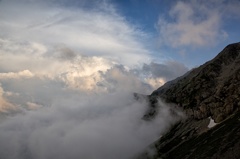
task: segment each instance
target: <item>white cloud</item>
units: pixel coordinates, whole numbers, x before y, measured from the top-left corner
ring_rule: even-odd
[[[67,88],[83,91],[107,91],[115,89],[135,88],[142,92],[139,88],[142,86],[149,94],[157,85],[155,78],[163,78],[165,81],[178,76],[174,74],[171,78],[165,76],[164,74],[160,77],[151,75],[151,69],[146,78],[139,74],[132,74],[131,70],[137,69],[141,63],[148,63],[150,58],[147,50],[143,47],[142,42],[138,39],[145,39],[144,34],[134,26],[126,21],[122,16],[118,14],[113,6],[105,1],[101,1],[93,2],[91,7],[86,10],[83,6],[85,2],[79,3],[77,7],[68,7],[61,5],[64,1],[59,2],[53,1],[30,1],[2,0],[0,7],[0,16],[1,14],[0,28],[3,32],[0,35],[0,75],[1,79],[12,78],[23,77],[45,78],[63,82]],[[119,64],[128,69],[119,69]],[[160,70],[165,70],[165,66]],[[8,62],[11,61],[11,66]],[[162,82],[158,84],[161,86]],[[169,72],[169,70],[164,71]]]
[[[155,63],[145,64],[140,67],[130,67],[125,65],[121,65],[116,61],[111,60],[105,57],[95,56],[84,56],[64,45],[60,45],[52,47],[40,43],[20,42],[11,40],[1,39],[0,43],[2,47],[0,50],[0,80],[8,79],[27,78],[34,78],[33,81],[37,78],[59,81],[63,82],[68,89],[91,92],[106,92],[116,90],[129,90],[148,94],[167,81],[180,76],[188,70],[183,64],[171,61],[161,64]],[[9,61],[11,61],[11,65],[9,65]]]
[[[142,79],[141,78],[141,77],[132,73],[131,70],[129,70],[120,65],[116,65],[110,69],[108,69],[105,73],[101,73],[103,79],[96,84],[101,88],[101,87],[110,92],[120,91],[124,92],[128,92],[130,90],[133,92],[144,93],[142,94],[147,94],[151,93],[153,89],[152,85],[151,85]]]
[[[154,89],[156,89],[160,87],[166,83],[166,81],[162,78],[158,78],[160,77],[156,78],[148,77],[150,78],[146,78],[145,81],[151,85]]]
[[[5,80],[8,79],[24,78],[30,78],[34,77],[34,74],[32,73],[28,70],[24,70],[19,72],[14,73],[16,72],[1,73],[0,74],[0,80],[5,79]]]
[[[226,38],[227,38],[228,34],[223,30],[222,22],[230,15],[237,15],[236,9],[229,9],[232,8],[236,8],[236,6],[240,7],[239,1],[232,1],[236,3],[232,3],[229,1],[200,1],[193,0],[189,1],[178,1],[170,10],[168,14],[168,20],[165,16],[160,16],[157,26],[159,30],[160,36],[162,43],[169,46],[178,47],[186,46],[189,47],[197,47],[204,46],[213,45],[217,43]]]
[[[117,13],[112,5],[106,3],[98,2],[93,3],[92,9],[86,10],[82,5],[76,8],[66,7],[56,7],[54,2],[41,1],[33,3],[29,3],[18,1],[11,1],[2,1],[0,7],[0,16],[1,14],[0,28],[2,31],[1,37],[19,40],[20,41],[28,41],[36,43],[41,43],[45,45],[53,45],[64,44],[82,54],[83,55],[102,56],[127,65],[136,65],[143,61],[150,60],[149,52],[144,48],[140,39],[146,39],[145,34],[143,33],[136,27],[125,20],[122,16]],[[40,46],[35,46],[43,52],[46,51]]]
[[[4,91],[2,87],[1,88],[1,83],[0,86],[0,113],[4,113],[2,112],[6,113],[10,111],[17,110],[17,108],[5,98],[3,97],[5,96],[3,96],[5,92]]]
[[[31,102],[27,102],[26,105],[27,105],[27,109],[30,110],[36,110],[44,106],[41,105],[36,103]]]
[[[7,159],[23,159],[27,158],[44,159],[56,158],[61,159],[71,158],[100,159],[110,159],[114,158],[123,159],[132,157],[137,153],[141,152],[145,147],[154,141],[172,124],[179,119],[172,116],[168,106],[160,102],[160,115],[156,119],[151,122],[141,120],[146,108],[146,101],[138,102],[133,99],[131,94],[118,92],[113,94],[107,94],[99,96],[82,96],[67,98],[56,99],[53,105],[48,108],[44,108],[34,111],[28,111],[24,114],[18,115],[10,118],[0,124],[0,157]]]
[[[141,120],[148,106],[147,101],[134,101],[133,92],[150,94],[154,88],[171,78],[178,75],[185,67],[174,63],[164,64],[148,64],[149,55],[139,39],[145,38],[143,33],[130,24],[116,12],[114,7],[105,2],[104,4],[93,2],[94,7],[87,10],[81,6],[75,7],[66,7],[60,3],[58,7],[54,4],[55,0],[48,1],[26,0],[1,0],[0,5],[0,80],[5,91],[0,86],[0,110],[8,112],[10,108],[17,106],[22,113],[10,115],[0,123],[0,158],[12,159],[31,158],[38,159],[47,158],[98,158],[128,158],[140,151],[153,141],[175,121],[168,111],[167,107],[162,108],[158,117],[151,122]],[[169,67],[178,67],[179,73],[169,71]],[[138,62],[145,62],[145,70]],[[157,68],[161,68],[162,74],[157,72]]]

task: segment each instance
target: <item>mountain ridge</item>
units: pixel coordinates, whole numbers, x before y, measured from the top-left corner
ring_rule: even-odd
[[[236,101],[240,101],[240,88],[240,83],[237,81],[240,81],[240,43],[235,43],[229,45],[222,50],[215,58],[207,62],[199,67],[192,70],[173,83],[167,83],[167,89],[166,86],[161,87],[155,91],[150,95],[150,98],[154,98],[159,97],[165,100],[170,103],[174,103],[181,106],[184,109],[188,116],[193,116],[194,118],[201,119],[211,116],[216,122],[220,122],[225,119],[227,115],[232,113],[235,109],[235,108],[240,106],[240,103],[236,103]],[[218,108],[218,111],[215,110]],[[228,89],[230,92],[228,93]]]
[[[139,159],[156,159],[160,158],[167,159],[175,158],[184,159],[198,159],[212,158],[217,159],[240,158],[240,152],[238,151],[240,148],[240,99],[240,42],[238,42],[227,46],[213,59],[198,67],[188,72],[184,75],[172,81],[168,82],[148,96],[150,105],[150,109],[144,117],[147,119],[153,119],[158,111],[157,102],[159,98],[167,103],[171,103],[176,105],[181,108],[187,114],[187,119],[182,120],[176,124],[164,135],[152,144],[150,145],[148,150],[141,155],[140,155]],[[212,119],[218,124],[212,128],[208,126]]]

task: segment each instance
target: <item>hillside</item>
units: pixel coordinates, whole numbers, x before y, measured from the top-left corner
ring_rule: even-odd
[[[187,119],[179,122],[167,133],[157,141],[150,146],[150,152],[149,150],[142,154],[140,158],[155,158],[192,159],[221,158],[225,159],[240,158],[240,152],[238,151],[240,148],[240,115],[239,111],[240,105],[240,43],[234,43],[236,44],[231,44],[224,48],[215,58],[199,67],[194,69],[183,76],[167,83],[152,93],[149,97],[151,105],[151,109],[144,117],[148,119],[153,118],[157,113],[157,99],[161,98],[168,103],[174,103],[183,109],[187,116]],[[212,119],[218,124],[214,127],[210,127],[209,124]]]

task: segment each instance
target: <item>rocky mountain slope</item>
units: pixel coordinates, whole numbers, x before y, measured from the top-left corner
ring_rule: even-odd
[[[167,83],[152,93],[149,97],[151,107],[148,113],[143,117],[146,119],[152,119],[157,113],[157,100],[160,98],[169,103],[174,103],[183,109],[187,116],[187,119],[183,120],[178,123],[167,133],[156,142],[149,146],[149,150],[143,153],[139,158],[150,159],[150,158],[183,159],[204,159],[209,158],[220,159],[229,159],[240,158],[240,115],[239,111],[240,105],[240,42],[226,46],[215,58],[199,67],[192,70],[183,76]],[[218,124],[210,129],[209,125],[211,118]]]

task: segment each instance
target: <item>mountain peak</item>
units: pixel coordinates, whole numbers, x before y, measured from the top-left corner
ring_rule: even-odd
[[[235,42],[237,43],[233,43],[228,45],[224,48],[224,50],[227,49],[234,49],[235,48],[240,49],[240,42]]]
[[[235,43],[227,45],[213,60],[214,61],[219,60],[217,61],[222,61],[224,63],[229,63],[228,61],[230,60],[228,59],[233,60],[237,58],[239,58],[240,50],[240,42],[237,43]]]

